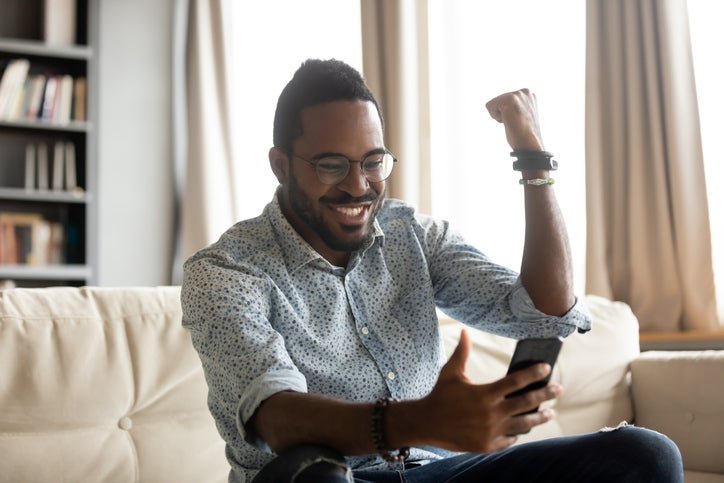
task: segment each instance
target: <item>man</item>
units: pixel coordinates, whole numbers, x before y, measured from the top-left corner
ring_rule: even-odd
[[[555,164],[543,149],[534,97],[527,89],[498,96],[486,105],[492,117],[503,124],[524,182],[526,236],[520,275],[494,263],[452,231],[446,222],[420,215],[402,202],[385,199],[385,182],[397,161],[384,145],[382,117],[377,103],[358,72],[340,61],[305,61],[280,95],[274,122],[274,145],[268,159],[280,186],[261,216],[235,224],[214,244],[191,257],[185,265],[182,299],[185,325],[190,331],[209,383],[209,406],[227,446],[231,481],[307,482],[578,481],[683,481],[680,456],[674,444],[660,434],[634,427],[511,447],[518,435],[554,417],[550,410],[536,410],[540,403],[561,394],[557,384],[512,399],[504,396],[546,376],[551,368],[541,363],[486,385],[471,385],[463,372],[470,345],[466,331],[446,364],[441,349],[435,307],[472,326],[516,338],[566,336],[575,330],[588,331],[591,323],[574,298],[567,235],[548,176]]]

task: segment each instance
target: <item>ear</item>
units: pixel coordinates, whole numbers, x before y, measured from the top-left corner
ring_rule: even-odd
[[[289,164],[287,155],[280,148],[272,147],[269,151],[268,155],[271,168],[279,183],[286,186],[289,175]]]

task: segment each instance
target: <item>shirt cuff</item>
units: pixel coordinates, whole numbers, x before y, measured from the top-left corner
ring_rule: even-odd
[[[306,393],[308,391],[305,377],[298,371],[291,369],[283,369],[265,373],[253,381],[242,394],[236,416],[236,423],[237,429],[246,442],[261,450],[271,452],[265,441],[249,427],[245,426],[262,402],[276,393],[284,391],[290,391]]]
[[[512,289],[511,304],[511,309],[514,315],[520,320],[525,322],[548,323],[552,323],[561,328],[562,330],[560,334],[550,334],[551,336],[558,335],[567,336],[575,330],[584,333],[591,329],[591,317],[585,305],[576,297],[573,307],[566,313],[559,317],[546,314],[537,309],[522,283],[520,277],[518,277]]]

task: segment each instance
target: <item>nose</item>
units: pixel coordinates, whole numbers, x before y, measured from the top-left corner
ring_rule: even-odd
[[[369,183],[365,175],[362,170],[360,163],[351,163],[350,168],[345,178],[337,185],[338,189],[345,192],[354,197],[362,196],[368,192],[369,188]]]

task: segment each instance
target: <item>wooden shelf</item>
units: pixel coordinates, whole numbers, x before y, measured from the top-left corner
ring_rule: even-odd
[[[700,330],[696,331],[668,332],[641,332],[639,336],[641,350],[720,350],[724,349],[724,329],[712,331],[704,331]]]
[[[41,130],[57,132],[79,132],[83,133],[88,132],[91,128],[91,124],[88,122],[82,121],[75,121],[65,124],[53,123],[45,121],[29,120],[16,120],[10,121],[4,120],[0,120],[0,127],[33,130]]]
[[[84,281],[91,278],[92,272],[90,266],[77,264],[71,265],[54,265],[40,266],[18,265],[4,265],[0,264],[0,279],[27,280],[37,280],[35,279],[52,280]]]
[[[90,194],[82,190],[74,191],[31,190],[26,190],[22,188],[18,188],[0,187],[0,199],[20,201],[52,202],[69,203],[76,203],[80,204],[87,203],[91,198]]]
[[[89,46],[79,45],[74,45],[68,46],[48,44],[41,41],[17,39],[0,38],[0,52],[22,55],[26,55],[40,57],[55,58],[71,60],[89,60],[93,55],[93,50]]]

